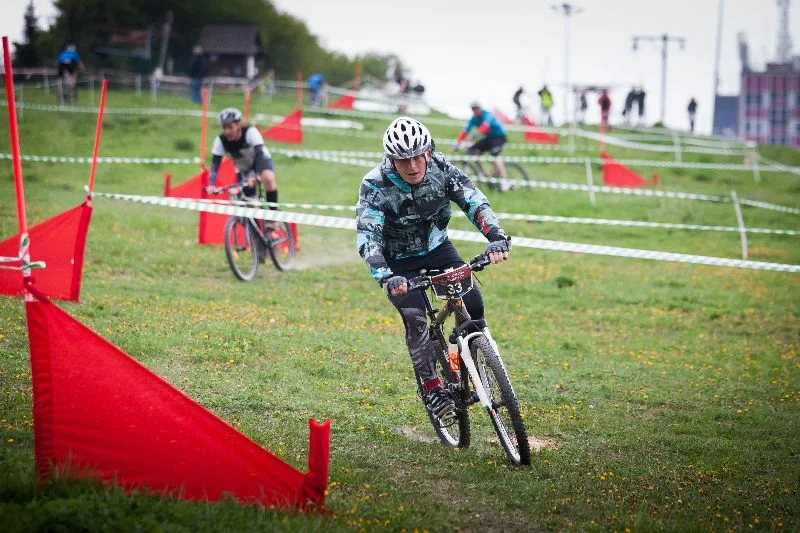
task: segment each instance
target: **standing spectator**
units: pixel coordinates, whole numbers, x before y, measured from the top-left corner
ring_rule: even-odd
[[[190,86],[192,99],[194,103],[202,103],[201,92],[201,87],[204,79],[208,74],[208,64],[203,54],[203,49],[199,46],[195,46],[193,49],[193,55],[189,67]]]
[[[580,94],[579,110],[578,121],[581,124],[583,124],[585,120],[585,115],[588,108],[588,104],[586,94],[587,96],[587,90],[583,89]]]
[[[698,105],[694,97],[692,97],[689,103],[687,108],[690,125],[690,131],[694,134],[695,125],[695,121],[697,106]]]
[[[266,92],[270,100],[276,91],[275,86],[275,72],[274,68],[267,69],[267,71],[261,85],[262,91]]]
[[[609,125],[608,120],[612,102],[608,94],[607,89],[603,89],[602,93],[598,101],[601,111],[601,126],[604,132],[609,130]]]
[[[549,126],[553,126],[553,122],[551,114],[551,109],[554,103],[552,95],[546,84],[537,92],[540,97],[541,117],[541,124],[545,123]]]
[[[516,119],[523,123],[524,114],[523,107],[521,101],[521,97],[524,92],[524,89],[521,85],[514,94],[512,99],[516,107]]]
[[[640,87],[636,87],[634,94],[636,103],[637,101],[638,111],[638,117],[637,126],[641,126],[644,122],[645,104],[645,100],[646,92]]]
[[[322,93],[325,85],[325,79],[323,75],[317,72],[311,75],[308,79],[308,87],[311,93],[311,105],[323,106],[323,97]]]
[[[622,114],[624,118],[625,125],[629,125],[631,121],[631,116],[634,102],[636,98],[635,95],[635,89],[632,88],[626,96],[624,107]]]

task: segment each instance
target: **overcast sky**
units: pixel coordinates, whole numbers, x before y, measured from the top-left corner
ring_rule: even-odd
[[[326,47],[352,55],[372,50],[397,54],[413,71],[411,78],[425,84],[429,101],[435,106],[464,114],[469,101],[477,98],[486,106],[512,111],[511,95],[520,84],[533,94],[546,82],[551,86],[556,102],[555,117],[559,122],[563,115],[564,47],[564,18],[550,8],[555,2],[535,0],[392,0],[273,0],[277,7],[302,19]],[[573,0],[585,10],[571,19],[570,79],[574,83],[620,85],[612,95],[614,102],[613,117],[617,117],[629,85],[642,84],[647,92],[647,118],[651,123],[659,118],[661,87],[661,43],[642,43],[636,53],[631,45],[633,35],[660,35],[664,33],[687,39],[684,49],[673,43],[668,52],[666,123],[676,127],[687,127],[686,106],[692,95],[699,101],[698,126],[701,131],[710,131],[713,102],[713,68],[716,38],[718,0]],[[779,11],[775,0],[725,0],[721,57],[721,93],[738,93],[739,64],[736,32],[746,32],[750,46],[751,62],[762,64],[776,55]],[[22,37],[23,15],[27,0],[4,0],[0,33],[18,41]],[[33,0],[42,23],[46,25],[54,13],[51,0]],[[800,40],[800,1],[796,1],[791,13],[790,28],[795,40]],[[590,109],[596,113],[596,98],[591,98]]]

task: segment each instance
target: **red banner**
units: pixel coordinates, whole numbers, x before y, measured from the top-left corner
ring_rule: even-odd
[[[144,487],[188,500],[216,501],[227,494],[246,502],[279,507],[305,507],[310,503],[324,505],[329,459],[329,421],[320,424],[310,421],[309,473],[303,474],[239,432],[138,362],[47,300],[35,287],[30,291],[42,301],[26,302],[32,373],[35,459],[39,475],[46,480],[52,467],[68,471],[71,475],[96,477],[109,484],[118,484],[129,490]]]
[[[627,167],[618,163],[605,152],[601,154],[603,161],[602,170],[603,168],[603,181],[604,185],[622,187],[642,187],[648,184],[647,180]]]
[[[31,245],[29,251],[32,261],[46,261],[46,269],[31,269],[31,274],[41,292],[52,298],[75,301],[79,300],[86,239],[93,207],[85,203],[30,228],[29,233]],[[0,294],[15,295],[23,295],[23,281],[21,272],[12,270],[0,270]],[[0,242],[0,256],[13,257],[18,256],[19,234]]]
[[[303,138],[301,121],[302,117],[302,109],[298,109],[285,117],[283,121],[263,131],[262,135],[264,139],[268,139],[283,143],[296,144],[301,144]]]

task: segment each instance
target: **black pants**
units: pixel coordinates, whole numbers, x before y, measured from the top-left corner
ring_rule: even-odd
[[[424,301],[420,291],[413,291],[400,296],[389,295],[389,299],[401,314],[406,332],[406,342],[413,366],[424,383],[437,378],[434,367],[437,347],[429,332]],[[412,278],[420,275],[420,270],[442,270],[463,265],[465,261],[461,258],[452,243],[448,240],[424,256],[393,260],[386,260],[394,275]],[[472,319],[483,319],[484,308],[480,290],[476,286],[464,296],[463,300]]]

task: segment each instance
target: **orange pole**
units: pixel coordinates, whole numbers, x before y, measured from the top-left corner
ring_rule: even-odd
[[[10,138],[12,149],[12,159],[15,184],[19,231],[21,235],[27,233],[27,223],[24,199],[23,181],[19,143],[19,138],[16,111],[15,96],[13,80],[12,63],[9,50],[8,37],[4,36],[2,38],[4,61],[5,81],[8,103],[8,115]]]
[[[200,150],[201,168],[205,168],[206,154],[206,146],[207,142],[206,138],[207,132],[207,120],[208,98],[208,89],[204,87],[202,95],[202,114],[201,133]]]
[[[102,83],[98,117],[96,129],[93,153],[90,173],[89,186],[89,193],[92,193],[94,184],[96,167],[100,143],[102,128],[105,103],[108,83],[107,79],[104,79]]]
[[[244,116],[244,123],[247,124],[249,123],[249,116],[250,112],[251,100],[252,91],[249,87],[246,92],[246,96]]]
[[[300,70],[298,70],[297,75],[297,94],[298,108],[302,109],[303,105],[303,95],[302,78],[302,74]]]
[[[362,73],[362,66],[360,62],[358,62],[355,66],[355,84],[354,88],[357,92],[360,88],[361,79]]]

